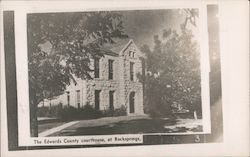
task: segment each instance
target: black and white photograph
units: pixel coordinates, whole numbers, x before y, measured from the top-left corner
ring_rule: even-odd
[[[229,134],[236,142],[236,137],[245,135],[241,126],[245,121],[240,120],[239,116],[247,115],[243,81],[236,84],[230,83],[236,80],[231,76],[242,78],[244,69],[240,68],[240,57],[232,57],[237,46],[241,42],[232,42],[229,37],[225,38],[230,29],[225,23],[230,23],[227,17],[236,15],[228,14],[222,3],[204,1],[195,3],[154,1],[142,3],[128,1],[112,2],[107,0],[107,3],[80,1],[71,3],[67,0],[47,2],[4,2],[1,11],[2,15],[1,26],[1,65],[1,83],[5,87],[1,91],[1,129],[1,136],[6,143],[5,148],[9,151],[41,151],[45,149],[60,149],[59,153],[72,148],[90,151],[89,146],[94,150],[102,151],[97,147],[102,147],[103,151],[114,149],[114,155],[124,148],[141,148],[130,152],[143,151],[145,156],[147,146],[148,151],[159,148],[160,152],[169,151],[169,155],[186,153],[192,147],[199,151],[192,153],[197,155],[206,145],[215,147],[225,154],[226,148],[223,144],[228,141]],[[244,56],[243,46],[236,52]],[[181,146],[184,151],[176,151]],[[234,75],[231,71],[240,72]],[[243,22],[238,19],[239,24]],[[231,136],[233,131],[235,136]]]
[[[186,8],[182,9],[140,10],[118,11],[107,11],[60,13],[36,13],[27,15],[28,49],[29,91],[31,126],[31,136],[70,136],[87,135],[165,133],[188,133],[203,132],[202,115],[201,81],[200,60],[200,53],[198,37],[199,29],[197,25],[199,14],[199,9]]]

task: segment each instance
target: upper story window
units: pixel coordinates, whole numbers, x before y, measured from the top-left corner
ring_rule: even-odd
[[[132,62],[130,62],[130,80],[133,81],[134,81],[134,63]]]
[[[129,56],[130,58],[133,52],[131,51],[129,51]]]
[[[129,51],[129,57],[130,57],[134,58],[135,56],[135,51]]]
[[[134,58],[135,56],[135,51],[129,51],[129,57],[130,57]]]
[[[115,61],[111,60],[108,60],[108,71],[109,69],[108,74],[108,79],[113,80],[113,72],[114,74],[113,66],[113,62]]]
[[[97,57],[94,61],[94,76],[95,78],[99,78],[100,76],[99,72],[100,74],[100,59],[98,58]]]

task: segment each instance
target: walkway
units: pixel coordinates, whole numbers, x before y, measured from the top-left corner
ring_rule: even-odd
[[[130,115],[132,116],[127,116],[111,117],[107,117],[96,119],[87,120],[73,121],[62,125],[45,131],[40,133],[39,132],[39,137],[43,137],[48,136],[57,132],[64,132],[71,131],[75,130],[80,127],[94,127],[103,126],[111,124],[116,123],[123,121],[127,121],[141,119],[150,119],[149,116],[145,115]],[[67,129],[68,128],[70,129]]]

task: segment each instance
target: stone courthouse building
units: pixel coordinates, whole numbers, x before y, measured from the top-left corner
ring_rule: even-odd
[[[92,77],[94,78],[91,80],[87,80],[77,79],[77,84],[72,84],[68,86],[64,94],[59,96],[52,100],[44,103],[55,105],[61,103],[64,105],[62,106],[69,105],[78,108],[82,107],[87,104],[91,105],[93,107],[98,110],[106,110],[120,108],[124,105],[126,107],[128,115],[133,114],[143,114],[143,86],[139,79],[137,78],[138,74],[143,74],[142,59],[141,61],[142,54],[138,48],[132,40],[124,40],[108,47],[104,47],[102,50],[104,56],[99,58],[90,60],[94,70]]]

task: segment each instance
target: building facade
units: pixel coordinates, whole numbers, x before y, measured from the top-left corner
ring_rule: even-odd
[[[50,101],[46,101],[44,102],[51,105],[55,105],[60,103],[64,106],[73,106],[77,108],[80,108],[87,104],[98,110],[109,110],[121,108],[123,105],[127,110],[128,115],[135,114],[143,114],[143,85],[139,80],[137,76],[143,74],[142,59],[141,61],[142,54],[133,41],[133,40],[121,42],[111,47],[103,49],[103,57],[91,60],[91,66],[93,66],[94,72],[91,74],[94,79],[88,80],[77,79],[77,84],[72,84],[67,87],[65,93]]]

